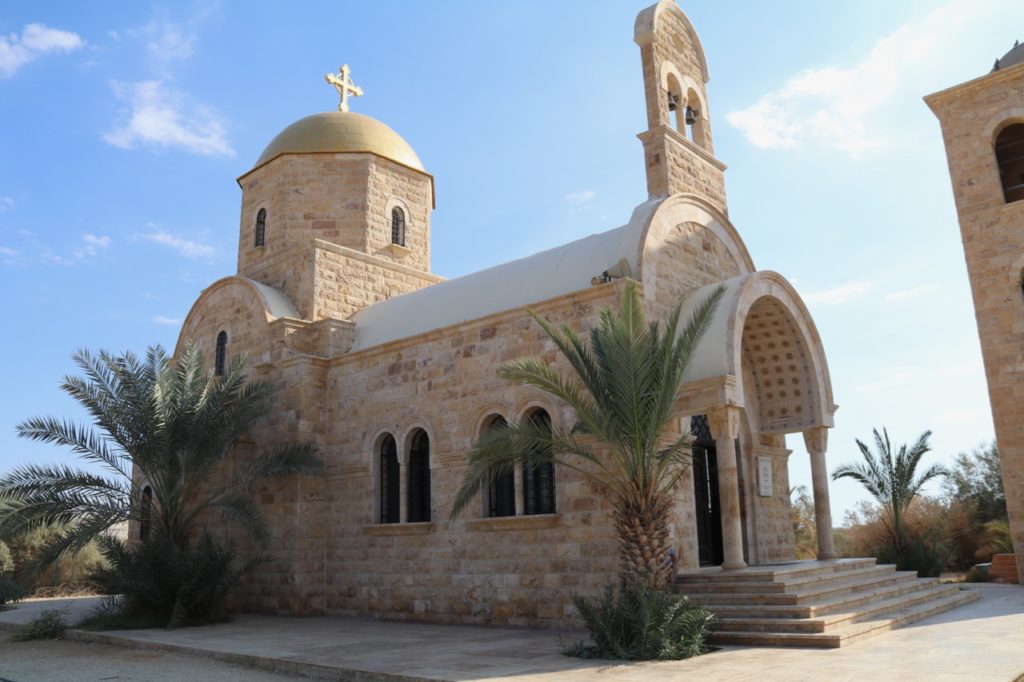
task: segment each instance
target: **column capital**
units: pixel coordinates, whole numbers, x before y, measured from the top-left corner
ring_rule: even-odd
[[[742,408],[734,405],[725,405],[727,406],[717,407],[707,411],[708,424],[716,441],[724,439],[734,440],[739,434]]]
[[[809,453],[825,453],[827,449],[829,427],[819,426],[805,430],[803,434],[805,445]]]

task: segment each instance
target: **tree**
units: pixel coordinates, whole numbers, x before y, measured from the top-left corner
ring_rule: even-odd
[[[573,428],[551,427],[526,419],[493,429],[476,442],[468,456],[468,467],[450,515],[455,519],[484,487],[517,468],[553,464],[579,473],[610,500],[615,531],[618,537],[622,580],[662,589],[673,572],[668,557],[668,517],[674,498],[672,492],[689,464],[688,435],[667,440],[666,425],[677,409],[683,375],[723,293],[720,288],[697,306],[683,329],[679,330],[683,300],[672,309],[665,322],[647,322],[637,285],[631,282],[624,289],[619,310],[603,310],[587,344],[567,326],[558,329],[531,311],[531,315],[551,338],[574,372],[566,375],[538,359],[521,359],[503,366],[498,373],[506,379],[537,388],[570,406],[578,421]]]
[[[1007,519],[1006,501],[1004,492],[1000,458],[995,441],[978,447],[970,453],[962,453],[958,454],[948,475],[943,482],[943,490],[947,499],[972,505],[976,511],[976,520],[980,525],[990,521]]]
[[[861,483],[879,504],[883,512],[882,516],[894,550],[898,554],[904,551],[907,546],[904,519],[905,514],[914,498],[926,483],[936,478],[945,477],[949,472],[940,465],[932,465],[918,476],[917,469],[923,456],[931,449],[928,441],[932,431],[925,431],[911,447],[902,444],[894,457],[887,430],[883,428],[882,435],[875,428],[873,432],[877,453],[877,458],[861,440],[855,440],[865,462],[843,464],[832,473],[833,480],[851,478]]]
[[[791,518],[794,531],[796,559],[817,559],[817,541],[816,516],[813,501],[806,486],[801,485],[790,489],[791,503]]]
[[[43,558],[44,563],[99,538],[108,558],[124,559],[130,548],[106,534],[113,525],[132,520],[150,528],[142,544],[155,543],[185,556],[193,544],[200,544],[205,521],[214,513],[262,542],[268,535],[265,524],[249,493],[254,483],[264,478],[318,473],[322,468],[314,443],[289,444],[272,448],[246,462],[229,462],[232,445],[252,431],[269,411],[274,385],[246,378],[244,356],[234,360],[222,377],[207,369],[200,349],[191,342],[173,362],[159,346],[151,347],[143,361],[130,352],[119,356],[81,351],[72,356],[84,376],[67,376],[60,387],[84,408],[94,424],[89,427],[50,417],[31,418],[16,427],[20,437],[67,447],[100,471],[26,463],[0,478],[0,488],[5,494],[8,506],[0,518],[0,535],[15,534],[46,526],[60,529]]]

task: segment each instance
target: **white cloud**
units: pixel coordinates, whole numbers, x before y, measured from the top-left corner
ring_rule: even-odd
[[[2,196],[0,199],[0,212],[8,211],[13,209],[15,205],[15,201],[12,197],[8,196]]]
[[[85,45],[85,41],[76,33],[50,28],[42,24],[34,23],[25,26],[20,36],[15,33],[0,37],[0,77],[10,77],[22,67],[38,57],[48,53],[57,52],[67,53],[79,49]]]
[[[79,260],[89,257],[94,257],[102,250],[109,248],[111,242],[111,238],[107,236],[99,236],[89,233],[82,235],[82,244],[73,250],[72,255]]]
[[[889,293],[884,296],[886,300],[894,301],[912,299],[931,293],[937,288],[933,285],[922,285],[913,288]]]
[[[802,296],[803,300],[809,305],[834,305],[848,302],[858,298],[871,288],[871,282],[857,281],[822,291],[810,293]]]
[[[181,320],[180,318],[174,318],[168,317],[161,315],[157,315],[151,318],[153,322],[162,325],[167,325],[167,326],[180,324]]]
[[[141,145],[164,147],[179,147],[193,153],[212,156],[233,156],[235,152],[227,141],[225,127],[219,116],[206,106],[192,102],[182,93],[166,88],[162,81],[145,81],[134,83],[124,83],[113,81],[112,86],[117,97],[129,103],[130,109],[119,126],[103,136],[105,141],[120,148],[133,149]]]
[[[154,230],[144,234],[137,235],[137,237],[158,245],[176,251],[181,255],[194,260],[211,258],[215,254],[215,250],[212,246],[174,235],[154,225],[150,225]]]
[[[963,52],[960,48],[970,40],[969,31],[976,29],[991,32],[991,15],[999,13],[1013,14],[1007,0],[989,0],[982,4],[974,0],[951,0],[924,15],[916,16],[877,42],[861,57],[850,65],[809,68],[791,77],[777,90],[767,93],[748,107],[728,113],[727,120],[744,134],[753,145],[765,149],[787,149],[810,145],[836,149],[856,156],[886,143],[884,109],[908,92],[926,93],[941,88],[941,79]]]
[[[571,192],[563,197],[564,201],[572,205],[579,206],[587,203],[594,199],[596,195],[596,192],[592,190],[580,190],[578,191]]]
[[[11,257],[16,256],[20,253],[16,250],[8,247],[0,246],[0,256],[4,256]]]
[[[170,62],[177,60],[185,60],[192,56],[196,42],[196,35],[183,29],[180,24],[168,21],[154,21],[139,28],[131,29],[126,33],[132,38],[140,38],[145,44],[147,53],[153,63],[159,70],[164,71]]]

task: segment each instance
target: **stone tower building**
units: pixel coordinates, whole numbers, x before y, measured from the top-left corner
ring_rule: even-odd
[[[924,98],[941,123],[975,308],[990,397],[1020,583],[1024,585],[1024,45],[1016,45],[985,75]]]

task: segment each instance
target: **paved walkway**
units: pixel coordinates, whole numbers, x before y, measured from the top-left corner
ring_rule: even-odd
[[[100,635],[72,632],[71,637],[208,656],[233,662],[330,679],[407,681],[414,680],[478,680],[518,682],[579,682],[585,680],[616,682],[649,682],[688,678],[771,681],[820,680],[866,680],[960,680],[1009,682],[1024,673],[1024,588],[998,585],[971,586],[983,596],[978,602],[912,625],[835,650],[799,650],[752,648],[728,648],[688,661],[634,664],[582,661],[560,655],[561,644],[580,637],[576,634],[512,629],[385,622],[339,618],[292,619],[243,615],[227,624],[195,628],[104,633]],[[48,605],[36,601],[0,614],[0,625],[24,620]],[[89,603],[76,599],[70,607],[80,612]]]

